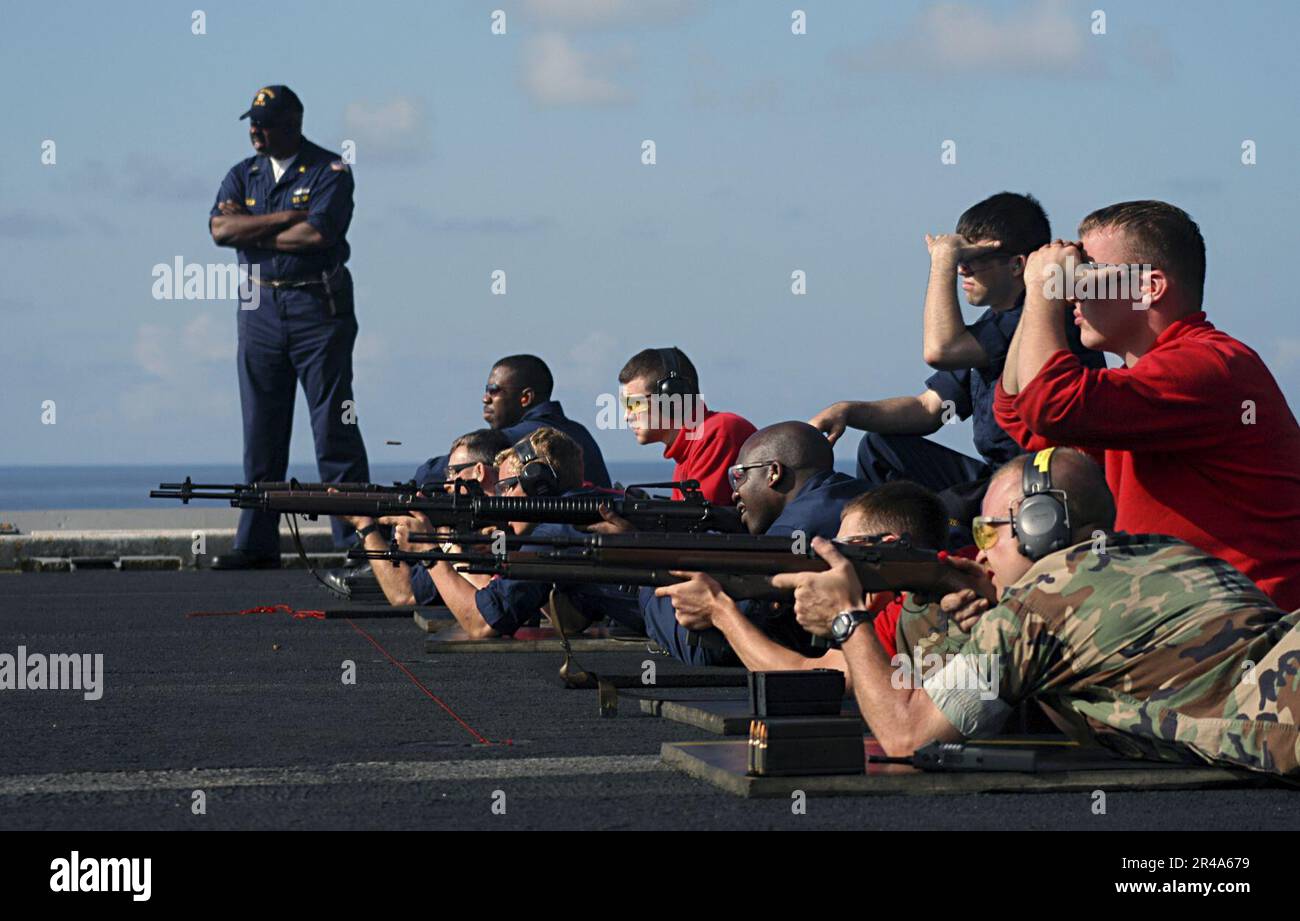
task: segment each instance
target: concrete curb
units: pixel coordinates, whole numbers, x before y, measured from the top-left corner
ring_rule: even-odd
[[[234,527],[194,529],[98,530],[43,530],[17,535],[0,535],[0,570],[45,572],[74,570],[78,568],[156,569],[205,568],[212,557],[230,551],[235,534]],[[344,555],[333,547],[332,535],[328,525],[314,524],[300,529],[303,544],[314,565],[325,566],[341,565]],[[287,528],[281,527],[281,549],[286,565],[301,565]],[[204,552],[196,554],[194,548],[199,539]]]

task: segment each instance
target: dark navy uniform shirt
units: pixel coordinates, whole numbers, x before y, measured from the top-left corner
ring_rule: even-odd
[[[553,587],[562,590],[582,613],[593,619],[609,618],[639,631],[643,628],[637,594],[613,585],[582,583],[553,585],[549,583],[498,578],[477,591],[475,598],[477,609],[489,626],[502,635],[511,635],[534,619],[547,602]],[[538,525],[530,534],[538,536],[577,536],[585,533],[570,525],[546,523]],[[542,545],[527,545],[520,549],[535,551],[551,549]],[[589,494],[589,490],[567,491],[566,496]]]
[[[530,406],[518,423],[501,430],[513,444],[540,428],[549,427],[560,431],[574,439],[582,447],[584,462],[584,480],[598,487],[607,488],[611,487],[611,480],[600,450],[592,436],[582,424],[565,416],[559,401],[550,400]],[[446,479],[447,455],[428,459],[418,470],[415,478],[418,483]]]
[[[967,329],[983,348],[990,361],[982,368],[938,371],[926,380],[925,387],[934,391],[944,400],[952,402],[961,420],[973,417],[973,438],[976,449],[985,461],[995,468],[1024,452],[996,422],[993,409],[995,390],[1004,368],[1007,352],[1023,309],[1022,305],[999,313],[989,308]],[[1070,348],[1088,368],[1102,368],[1106,367],[1104,354],[1082,346],[1079,331],[1067,313],[1064,318]]]
[[[260,215],[289,210],[308,211],[307,221],[332,245],[321,249],[296,254],[258,248],[239,249],[238,253],[240,265],[257,266],[262,280],[295,280],[318,279],[322,273],[343,265],[349,259],[350,249],[345,237],[352,217],[354,183],[350,167],[337,154],[326,150],[304,138],[296,156],[279,181],[275,183],[271,159],[263,154],[250,157],[236,164],[223,180],[210,216],[220,215],[219,203],[231,199],[242,204],[250,214]]]
[[[834,538],[839,530],[841,509],[852,498],[869,490],[871,484],[836,471],[825,471],[811,476],[764,533],[768,536],[793,536],[795,531],[802,531],[809,544],[814,537]],[[692,661],[692,655],[686,644],[689,638],[685,630],[678,628],[669,634],[664,625],[675,624],[675,614],[670,598],[654,596],[654,587],[641,588],[639,595],[647,633],[675,657],[687,661]],[[790,622],[788,630],[774,631],[770,627],[775,618],[768,602],[742,601],[737,604],[749,619],[787,645],[806,644],[807,635],[793,620],[792,615],[779,619]]]

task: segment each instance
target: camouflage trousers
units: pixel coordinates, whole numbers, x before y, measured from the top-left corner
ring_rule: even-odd
[[[1243,679],[1229,698],[1224,711],[1223,732],[1218,744],[1219,758],[1257,770],[1284,775],[1300,781],[1300,674],[1300,626],[1288,631],[1256,664],[1244,669]],[[1207,746],[1197,746],[1205,752]]]

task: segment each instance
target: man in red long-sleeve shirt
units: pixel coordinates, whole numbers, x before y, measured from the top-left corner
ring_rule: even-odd
[[[699,381],[695,366],[679,348],[647,348],[633,356],[624,366],[619,375],[626,421],[640,444],[664,444],[663,456],[675,462],[673,481],[696,480],[704,497],[715,505],[732,505],[732,490],[726,471],[734,463],[745,440],[756,431],[755,425],[735,413],[710,411],[700,396]],[[675,489],[674,498],[682,498],[681,492]]]
[[[1300,609],[1300,427],[1270,372],[1254,351],[1213,326],[1201,309],[1206,250],[1198,227],[1183,210],[1157,200],[1116,204],[1090,214],[1079,227],[1079,243],[1059,241],[1031,254],[1026,266],[1027,299],[994,402],[997,422],[1028,451],[1055,444],[1079,447],[1104,460],[1107,479],[1117,501],[1116,529],[1136,533],[1164,533],[1180,538],[1235,565],[1286,610]],[[1084,369],[1069,351],[1060,326],[1061,313],[1072,308],[1084,345],[1118,355],[1124,366],[1112,369]]]

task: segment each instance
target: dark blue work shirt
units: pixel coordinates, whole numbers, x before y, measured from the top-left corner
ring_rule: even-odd
[[[430,606],[436,604],[438,600],[438,592],[427,567],[421,563],[413,563],[410,568],[410,584],[415,604],[425,606]]]
[[[582,447],[584,461],[583,479],[596,487],[607,488],[611,487],[611,480],[600,450],[592,436],[582,424],[565,416],[559,401],[549,400],[530,407],[518,422],[501,430],[513,444],[540,428],[549,427],[562,432],[570,437]],[[416,472],[416,482],[426,482],[446,479],[447,455],[428,459]]]
[[[241,203],[252,216],[291,210],[308,211],[307,220],[331,245],[308,252],[289,253],[254,247],[237,251],[241,266],[257,266],[262,280],[318,280],[323,272],[331,272],[346,263],[351,252],[345,237],[352,217],[354,183],[350,166],[343,162],[339,154],[328,151],[304,138],[295,158],[276,183],[269,156],[257,155],[241,161],[230,170],[222,182],[210,216],[220,215],[220,202],[231,200]]]
[[[988,357],[988,364],[981,368],[938,371],[926,380],[925,387],[934,391],[945,401],[951,401],[959,418],[963,420],[973,417],[973,441],[976,449],[985,462],[996,467],[1024,452],[996,422],[993,407],[996,386],[1003,372],[1008,348],[1023,310],[1023,305],[1001,312],[988,309],[973,323],[965,327],[981,345]],[[1085,367],[1102,368],[1106,367],[1104,354],[1082,346],[1079,331],[1067,313],[1064,318],[1070,349],[1079,356]]]
[[[531,621],[546,604],[553,587],[562,590],[582,613],[593,620],[609,618],[641,632],[642,626],[639,603],[635,593],[623,590],[617,586],[585,583],[558,584],[498,578],[477,591],[475,598],[477,609],[489,626],[502,635],[511,635]],[[539,525],[530,533],[537,536],[573,536],[585,534],[571,525],[544,523]],[[526,545],[521,549],[534,551],[550,549],[542,545]],[[589,490],[574,490],[564,494],[569,496],[589,494]]]
[[[838,533],[842,508],[851,499],[869,490],[871,484],[836,471],[824,471],[809,478],[764,534],[771,536],[790,536],[797,530],[802,531],[810,542],[813,537],[834,538]]]
[[[795,531],[802,531],[809,544],[814,537],[834,538],[838,534],[841,510],[848,501],[870,489],[870,484],[837,471],[825,471],[811,476],[764,533],[768,536],[793,536]],[[670,598],[654,596],[654,588],[646,587],[640,590],[640,601],[647,635],[677,659],[695,664],[726,664],[728,657],[698,646],[691,646],[689,632],[678,625]],[[737,605],[747,617],[768,633],[772,606],[765,602],[741,601]],[[799,640],[795,629],[780,631],[780,638],[792,645]]]

